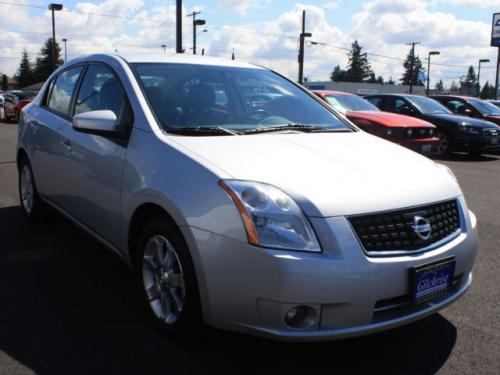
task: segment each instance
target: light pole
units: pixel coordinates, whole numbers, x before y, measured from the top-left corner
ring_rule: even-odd
[[[483,63],[487,63],[491,61],[488,59],[481,59],[479,60],[478,69],[478,80],[477,78],[478,84],[478,96],[479,98],[481,86],[480,85],[480,78],[481,64]]]
[[[299,37],[299,53],[298,58],[299,68],[298,79],[298,83],[301,84],[303,83],[303,77],[304,55],[304,50],[305,38],[309,38],[312,37],[312,33],[306,33],[305,31],[306,11],[304,10],[302,14],[302,31]]]
[[[52,13],[52,58],[53,72],[56,68],[56,61],[55,32],[55,17],[54,12],[56,11],[60,11],[63,9],[63,5],[61,4],[52,3],[48,5],[48,11],[49,9]]]
[[[434,55],[440,55],[440,52],[438,51],[430,51],[428,54],[428,62],[427,77],[426,92],[426,96],[429,96],[430,76],[430,70],[431,56]]]
[[[196,54],[196,36],[197,38],[196,27],[198,26],[202,26],[206,24],[206,21],[204,20],[198,19],[197,21],[196,17],[199,13],[200,15],[202,13],[200,12],[193,11],[193,12],[187,15],[186,17],[193,17],[193,54]]]
[[[67,61],[67,40],[68,39],[64,38],[62,40],[64,43],[65,58],[64,60],[66,64]]]
[[[163,44],[162,43],[161,48],[163,48],[165,54],[166,52],[166,46],[167,45]]]

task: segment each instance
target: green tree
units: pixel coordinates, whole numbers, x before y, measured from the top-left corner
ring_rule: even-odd
[[[378,83],[383,85],[384,84],[384,80],[382,76],[378,76],[377,80],[377,84]]]
[[[21,61],[15,77],[21,87],[25,87],[34,83],[35,83],[35,79],[31,61],[29,61],[28,53],[25,48],[22,53]]]
[[[403,64],[405,71],[402,78],[400,79],[404,85],[411,85],[409,84],[416,85],[424,86],[424,83],[418,79],[420,73],[423,69],[422,63],[419,57],[417,55],[413,60],[413,67],[411,66],[412,56],[410,51],[407,56]]]
[[[451,83],[450,87],[450,91],[453,93],[456,93],[459,89],[455,81],[453,80]]]
[[[4,74],[2,77],[1,85],[1,89],[5,91],[8,90],[8,79],[6,75]]]
[[[368,79],[372,75],[372,70],[367,58],[367,54],[362,52],[362,45],[361,47],[356,39],[352,44],[349,54],[348,67],[347,72],[349,81],[354,82],[362,82]]]
[[[475,95],[478,90],[477,77],[473,66],[471,64],[468,69],[467,73],[465,77],[465,80],[461,82],[462,88],[466,93],[468,95]]]
[[[339,65],[337,65],[332,72],[330,78],[332,81],[339,82],[347,82],[348,80],[348,74],[346,70],[341,69]]]
[[[444,84],[442,80],[440,79],[435,85],[435,90],[437,93],[441,93],[445,91]]]
[[[369,76],[368,80],[365,81],[368,83],[376,83],[378,82],[374,72],[371,72],[370,76]]]
[[[480,94],[480,98],[483,99],[490,99],[494,98],[495,89],[494,85],[490,85],[488,81],[486,81],[486,82],[481,90]]]
[[[45,81],[50,75],[53,71],[52,60],[52,38],[48,38],[47,40],[41,48],[38,56],[36,62],[34,71],[35,75],[36,82]],[[61,57],[61,49],[59,45],[56,40],[55,44],[56,66],[60,66],[64,63]]]

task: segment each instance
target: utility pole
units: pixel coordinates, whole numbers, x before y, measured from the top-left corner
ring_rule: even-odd
[[[480,59],[478,65],[478,75],[477,79],[478,91],[477,89],[478,93],[477,97],[478,96],[479,98],[481,89],[480,82],[480,78],[481,64],[483,63],[487,63],[491,61],[488,59]]]
[[[167,45],[163,44],[162,43],[161,48],[163,48],[165,54],[166,52],[166,46]]]
[[[305,38],[309,37],[313,37],[311,33],[306,33],[305,30],[306,12],[307,11],[303,10],[302,17],[302,31],[300,35],[299,42],[299,50],[298,61],[299,65],[298,82],[299,84],[303,84],[303,76],[304,56],[304,50]]]
[[[413,88],[413,71],[415,56],[414,51],[415,53],[415,45],[420,44],[420,42],[413,42],[409,43],[406,43],[406,45],[410,45],[412,46],[411,51],[410,70],[410,84],[409,93],[412,94]]]
[[[64,43],[64,49],[65,57],[64,61],[66,64],[67,60],[67,40],[68,39],[64,38],[62,40]]]
[[[431,56],[434,55],[440,55],[440,52],[438,51],[430,51],[428,55],[428,67],[427,71],[426,96],[429,96],[430,76],[430,70]]]
[[[176,0],[176,52],[178,53],[182,53],[184,52],[182,46],[182,0]]]
[[[60,11],[63,9],[63,5],[61,4],[52,3],[48,5],[48,11],[49,9],[52,13],[52,65],[53,71],[55,71],[57,62],[56,59],[56,49],[55,42],[56,44],[55,35],[55,11]]]
[[[232,58],[230,59],[235,60],[235,56],[234,49],[232,51]]]
[[[198,12],[194,11],[193,12],[187,15],[186,17],[193,17],[193,54],[196,55],[196,37],[197,39],[196,28],[198,26],[202,26],[206,24],[206,21],[204,20],[198,19],[197,21],[196,17],[198,14],[202,14],[201,13],[199,10]]]

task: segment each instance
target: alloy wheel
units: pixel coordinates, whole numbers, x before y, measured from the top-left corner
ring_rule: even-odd
[[[33,211],[34,201],[34,191],[33,178],[32,174],[31,169],[26,163],[22,168],[21,173],[21,177],[20,181],[21,185],[20,187],[21,193],[21,199],[23,207],[27,214],[29,214]]]
[[[448,137],[444,134],[442,133],[438,133],[437,136],[438,138],[437,147],[436,147],[438,155],[443,155],[447,153],[449,149],[450,144],[449,143]]]
[[[173,324],[178,320],[183,310],[186,294],[183,270],[178,254],[170,242],[163,236],[159,235],[155,235],[148,240],[145,247],[142,266],[143,285],[152,310],[156,317],[166,324]]]

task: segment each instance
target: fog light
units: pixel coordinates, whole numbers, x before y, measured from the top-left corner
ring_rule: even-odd
[[[285,315],[284,320],[287,326],[291,328],[298,329],[304,329],[310,327],[315,321],[316,314],[315,310],[307,306],[295,306],[288,310]]]

